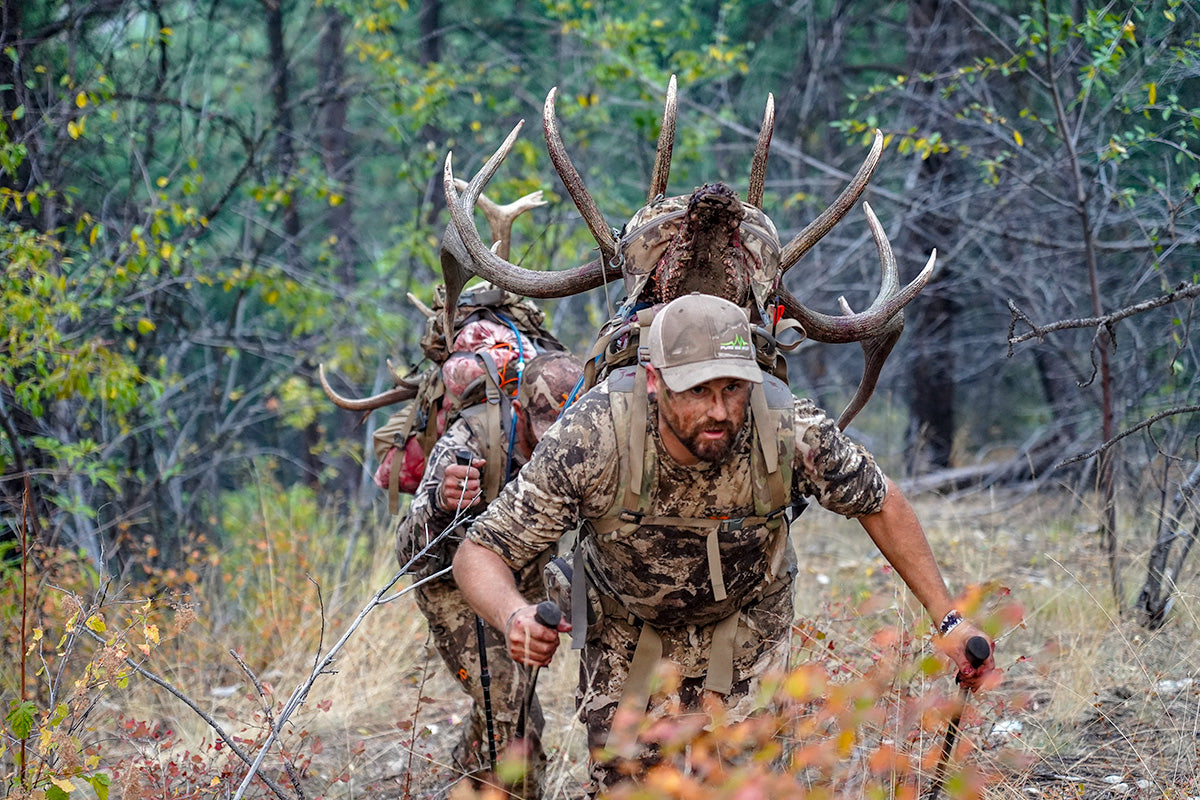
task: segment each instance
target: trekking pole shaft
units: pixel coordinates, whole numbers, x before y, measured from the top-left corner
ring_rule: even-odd
[[[476,629],[480,663],[480,682],[483,698],[489,759],[492,772],[495,773],[497,760],[493,712],[490,693],[491,676],[488,668],[486,650],[485,625],[481,617],[476,616]]]
[[[927,800],[937,800],[942,788],[948,763],[959,733],[963,711],[970,691],[965,685],[961,690],[957,710],[949,722],[936,768],[933,782],[930,788]],[[991,653],[991,647],[987,640],[979,635],[968,640],[966,647],[966,655],[972,666],[977,668],[985,662]]]

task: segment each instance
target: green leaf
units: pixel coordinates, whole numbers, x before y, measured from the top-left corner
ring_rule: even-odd
[[[111,777],[105,773],[100,773],[84,778],[93,788],[97,796],[98,800],[108,800],[109,793],[109,789],[111,785]]]
[[[16,738],[23,739],[29,736],[34,726],[36,707],[32,701],[25,701],[18,703],[14,699],[10,711],[5,718]]]

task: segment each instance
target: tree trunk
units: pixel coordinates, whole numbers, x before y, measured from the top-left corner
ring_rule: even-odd
[[[334,237],[333,249],[336,265],[336,275],[344,293],[349,296],[357,284],[356,259],[358,236],[353,217],[354,207],[353,164],[351,158],[351,137],[347,128],[348,96],[346,76],[344,30],[345,18],[336,8],[328,8],[325,14],[325,24],[318,53],[319,95],[323,98],[321,122],[322,158],[326,180],[339,199],[326,206],[328,226]],[[363,470],[349,454],[341,454],[335,461],[336,493],[354,507],[364,477]],[[342,442],[354,441],[354,417],[340,412],[336,417],[335,440]]]
[[[420,61],[423,66],[439,62],[441,58],[441,39],[440,22],[441,0],[421,0],[418,15],[420,39]]]
[[[911,354],[909,403],[910,419],[907,441],[911,470],[916,473],[950,467],[956,422],[955,387],[955,326],[959,308],[952,295],[956,269],[950,260],[940,260],[933,278],[913,305],[907,348]],[[958,5],[948,0],[914,0],[908,4],[908,70],[911,75],[938,73],[968,57],[971,48],[961,31],[971,29]],[[899,250],[920,264],[933,247],[943,254],[950,252],[956,230],[949,218],[926,209],[936,204],[931,201],[906,223]],[[958,180],[952,161],[934,153],[921,162],[915,184],[935,200]],[[914,101],[915,123],[920,130],[935,130],[940,125],[938,87],[933,82],[913,81],[921,93]]]

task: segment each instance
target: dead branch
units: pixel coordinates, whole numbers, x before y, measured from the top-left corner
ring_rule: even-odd
[[[1092,328],[1107,327],[1126,318],[1163,306],[1183,300],[1200,297],[1200,282],[1180,283],[1174,290],[1158,297],[1123,308],[1102,316],[1058,321],[1040,327],[1010,299],[1008,305],[1012,318],[1010,322],[1008,341],[1009,347],[1008,356],[1013,356],[1013,346],[1035,338],[1040,341],[1048,334],[1067,329]],[[1014,332],[1018,322],[1022,322],[1030,327],[1031,331],[1018,335]]]
[[[168,682],[129,657],[124,657],[122,661],[136,673],[162,688],[182,702],[200,717],[220,738],[238,758],[248,765],[252,765],[253,759],[237,743],[237,739],[225,732],[221,725],[181,691]],[[280,800],[293,800],[276,782],[265,776],[258,776]],[[103,637],[83,625],[81,630],[103,646],[109,644]]]
[[[1056,468],[1092,458],[1104,452],[1120,440],[1132,434],[1144,429],[1165,418],[1176,415],[1200,412],[1200,405],[1194,405],[1169,409],[1155,414],[1132,427],[1116,435],[1092,450],[1063,460],[1055,464]]]
[[[381,588],[374,594],[338,640],[323,657],[316,661],[307,679],[297,687],[289,698],[281,707],[279,715],[241,784],[230,800],[241,800],[269,751],[277,740],[289,718],[304,702],[313,685],[321,675],[336,673],[331,667],[341,649],[345,646],[370,613],[377,607],[404,595],[431,580],[449,572],[450,567],[413,583],[392,595],[386,595],[400,578],[408,574],[411,568],[433,548],[439,545],[446,536],[456,527],[457,519],[416,554]]]

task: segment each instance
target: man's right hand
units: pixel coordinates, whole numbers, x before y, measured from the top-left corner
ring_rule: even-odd
[[[485,459],[474,459],[470,465],[458,464],[451,464],[446,467],[442,483],[438,492],[438,501],[444,510],[449,511],[469,508],[481,501],[482,497],[481,482],[481,470],[486,464]]]
[[[510,614],[505,627],[505,638],[510,656],[516,662],[534,667],[548,666],[559,644],[559,634],[569,632],[572,626],[566,619],[560,620],[557,629],[548,628],[536,621],[537,605],[528,605],[520,607]]]

